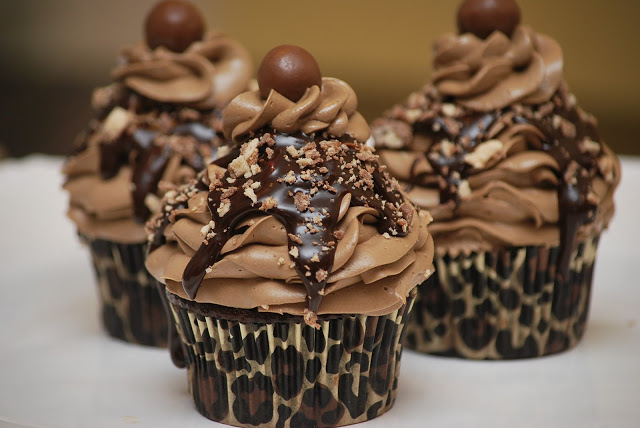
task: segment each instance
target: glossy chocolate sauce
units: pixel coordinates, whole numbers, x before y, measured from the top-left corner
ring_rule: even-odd
[[[145,197],[149,194],[155,194],[160,180],[174,152],[169,144],[153,144],[159,133],[148,129],[139,128],[131,134],[125,133],[115,141],[100,143],[100,170],[102,177],[106,180],[115,176],[122,166],[129,165],[131,158],[132,174],[132,187],[131,191],[135,218],[139,223],[144,224],[150,216],[150,212],[145,203]],[[179,124],[168,135],[194,136],[202,144],[211,144],[216,135],[215,131],[199,122]],[[200,151],[196,150],[190,157],[182,156],[182,164],[190,167],[197,172],[205,168],[205,160]]]
[[[470,113],[458,118],[436,116],[432,119],[414,125],[414,132],[428,136],[434,142],[427,151],[426,158],[437,175],[441,204],[453,201],[456,205],[460,203],[459,189],[461,182],[472,174],[472,167],[464,162],[464,156],[472,152],[477,145],[489,139],[488,132],[496,122],[506,117],[513,117],[512,124],[531,124],[541,131],[544,137],[541,147],[529,147],[529,149],[546,151],[557,161],[559,167],[558,180],[558,188],[560,243],[560,251],[557,274],[560,281],[568,281],[571,258],[579,228],[595,220],[597,213],[597,201],[590,197],[593,177],[597,174],[597,158],[602,153],[592,154],[581,148],[580,142],[587,139],[597,142],[601,141],[594,122],[584,118],[575,106],[568,107],[567,94],[561,91],[555,96],[554,110],[549,114],[544,115],[536,114],[536,108],[508,107],[500,111],[488,113]],[[415,164],[411,168],[410,185],[420,184],[428,174],[414,174]],[[560,117],[575,127],[575,132],[567,132],[558,125]],[[454,144],[445,148],[440,144],[444,139]]]
[[[376,156],[356,142],[341,142],[298,133],[292,135],[280,134],[273,136],[265,132],[259,140],[257,159],[253,161],[260,169],[252,175],[237,177],[233,183],[228,182],[234,171],[230,161],[237,157],[239,151],[213,163],[228,169],[218,183],[212,183],[208,197],[208,204],[215,227],[191,259],[183,274],[183,286],[188,296],[194,300],[207,269],[220,259],[223,246],[237,232],[238,225],[247,218],[268,214],[279,220],[287,231],[291,262],[306,288],[309,301],[308,308],[313,313],[317,313],[328,274],[332,271],[337,241],[343,237],[336,232],[341,203],[346,194],[351,194],[350,206],[369,206],[378,212],[378,231],[404,237],[408,232],[412,211],[382,167],[378,165]],[[149,250],[152,251],[164,242],[163,235],[169,217],[168,213],[157,230]],[[255,201],[245,193],[255,197]]]

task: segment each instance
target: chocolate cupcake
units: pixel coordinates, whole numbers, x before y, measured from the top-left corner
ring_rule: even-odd
[[[191,393],[198,411],[210,419],[236,426],[341,426],[368,420],[386,412],[394,403],[404,327],[412,306],[415,287],[432,273],[433,243],[427,231],[428,213],[418,211],[406,201],[395,180],[390,178],[372,150],[363,144],[371,135],[367,123],[357,111],[357,97],[349,85],[335,78],[322,78],[316,61],[307,51],[294,46],[280,46],[267,53],[258,71],[259,90],[244,93],[235,98],[224,111],[223,132],[237,144],[229,155],[212,162],[194,183],[178,191],[166,193],[165,212],[149,224],[154,233],[147,260],[148,270],[164,285],[179,334],[181,350],[171,345],[175,363],[187,366]]]
[[[166,346],[168,324],[155,282],[144,267],[147,239],[145,224],[153,212],[160,211],[160,198],[166,190],[188,182],[214,158],[228,149],[222,134],[222,108],[236,95],[247,89],[252,71],[252,64],[248,53],[240,44],[217,32],[205,33],[203,19],[191,3],[175,0],[159,2],[150,12],[146,21],[146,41],[123,50],[117,66],[113,71],[114,83],[94,91],[92,104],[97,114],[79,139],[77,148],[64,164],[65,188],[70,194],[69,217],[76,225],[81,238],[90,248],[100,292],[104,325],[109,335],[129,342],[155,346]]]
[[[535,357],[556,353],[573,347],[583,335],[588,314],[592,277],[599,237],[614,215],[613,194],[620,178],[619,161],[598,135],[596,119],[579,107],[563,78],[563,51],[554,40],[520,24],[520,12],[515,1],[470,1],[463,2],[458,15],[460,34],[447,34],[436,40],[434,47],[434,69],[431,81],[373,123],[372,130],[381,159],[407,190],[408,197],[417,205],[429,210],[435,220],[430,227],[436,245],[435,274],[419,287],[415,315],[408,328],[406,346],[422,352],[474,359],[509,359]]]

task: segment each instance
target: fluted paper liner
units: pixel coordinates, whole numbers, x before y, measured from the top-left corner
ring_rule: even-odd
[[[146,244],[122,244],[100,239],[92,239],[80,236],[89,246],[96,274],[102,309],[102,318],[104,326],[110,336],[132,343],[166,348],[168,339],[168,323],[166,313],[154,279],[147,271],[144,265]]]
[[[209,419],[230,425],[258,427],[341,426],[366,421],[382,414],[391,408],[395,400],[405,324],[414,301],[415,288],[405,305],[387,316],[345,315],[319,320],[321,330],[316,330],[300,321],[280,322],[249,322],[216,318],[198,313],[198,306],[167,292],[185,351],[190,389],[197,410]]]
[[[434,257],[436,273],[419,286],[412,318],[407,325],[406,347],[420,352],[473,359],[511,359],[536,357],[565,351],[576,345],[584,333],[589,309],[592,278],[599,236],[580,242],[572,256],[569,278],[562,282],[556,279],[556,264],[559,252],[559,247],[526,246],[506,248],[491,252],[472,253],[468,255]]]

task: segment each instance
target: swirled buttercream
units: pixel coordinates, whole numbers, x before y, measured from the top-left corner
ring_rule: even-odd
[[[218,32],[211,32],[201,41],[194,42],[185,52],[178,53],[170,51],[162,46],[151,51],[144,42],[123,50],[121,57],[122,64],[115,68],[112,74],[115,79],[122,82],[126,87],[154,101],[188,106],[202,110],[224,107],[233,97],[247,89],[252,73],[252,62],[248,51],[239,43]]]
[[[310,137],[296,132],[293,136],[266,134],[245,143],[231,156],[213,163],[195,184],[166,195],[167,211],[150,223],[154,236],[147,261],[148,270],[173,293],[187,299],[231,307],[304,316],[306,322],[313,325],[318,314],[358,314],[383,315],[401,306],[412,288],[426,279],[432,271],[433,243],[426,227],[431,217],[425,212],[419,213],[398,194],[396,185],[377,164],[377,157],[366,147],[356,143]],[[197,289],[193,290],[190,278],[195,272]]]
[[[519,25],[511,38],[499,31],[494,31],[485,41],[469,33],[460,35],[448,34],[439,38],[434,45],[434,72],[432,79],[434,85],[442,95],[454,97],[458,104],[477,111],[489,111],[503,108],[514,103],[536,104],[549,101],[560,85],[562,78],[563,58],[562,49],[554,40],[544,35],[538,34],[528,27]]]
[[[233,97],[247,89],[252,69],[250,56],[244,47],[220,33],[211,32],[201,41],[194,42],[182,53],[172,52],[161,46],[151,51],[144,43],[123,50],[120,63],[112,73],[117,82],[94,91],[93,106],[99,113],[81,137],[79,146],[66,162],[63,172],[67,178],[64,188],[70,192],[70,206],[68,214],[83,235],[123,243],[141,243],[147,240],[144,224],[152,212],[158,212],[161,194],[173,186],[186,183],[213,158],[224,143],[221,126],[222,107]]]
[[[299,101],[293,102],[273,89],[266,100],[261,99],[259,90],[243,93],[230,102],[224,113],[224,134],[237,142],[265,127],[284,133],[292,133],[300,131],[308,135],[319,132],[324,132],[334,137],[348,136],[360,142],[364,142],[370,137],[370,130],[366,121],[357,111],[357,96],[351,87],[342,80],[324,77],[322,81],[322,88],[315,86],[310,87]]]
[[[419,206],[429,209],[435,221],[430,228],[440,254],[489,250],[502,247],[534,245],[561,245],[564,254],[573,250],[574,242],[599,233],[607,226],[614,213],[613,194],[620,178],[620,166],[617,158],[599,137],[594,118],[579,108],[563,82],[550,101],[535,105],[513,104],[499,111],[484,112],[446,103],[436,87],[429,85],[423,90],[412,95],[404,106],[395,106],[385,117],[373,123],[373,132],[382,162],[388,165],[390,173],[407,186],[409,198]]]
[[[206,115],[198,117],[200,121],[181,123],[174,113],[136,115],[117,106],[104,121],[93,121],[77,152],[68,159],[63,168],[66,179],[64,187],[69,193],[70,201],[68,214],[77,226],[80,233],[90,238],[97,238],[123,243],[141,243],[147,241],[144,225],[150,214],[159,210],[160,197],[168,188],[189,182],[216,154],[222,142],[215,131],[202,123],[208,120]]]

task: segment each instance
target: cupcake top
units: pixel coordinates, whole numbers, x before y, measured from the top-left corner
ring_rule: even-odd
[[[188,182],[217,155],[218,147],[223,146],[222,123],[222,108],[236,95],[248,87],[253,66],[248,52],[238,43],[217,32],[205,32],[203,20],[197,9],[189,3],[181,0],[167,0],[158,3],[147,16],[145,42],[123,49],[119,62],[112,74],[116,82],[94,91],[92,103],[97,115],[80,138],[76,149],[66,162],[63,171],[67,178],[64,188],[70,192],[69,215],[83,235],[125,243],[139,243],[147,241],[144,226],[151,212],[159,210],[160,195],[174,185]]]
[[[279,46],[267,54],[258,72],[259,90],[238,95],[227,107],[223,121],[224,133],[237,143],[229,156],[214,161],[191,186],[166,194],[166,211],[149,224],[152,232],[147,267],[154,276],[166,284],[169,291],[187,299],[230,307],[304,316],[306,323],[316,326],[318,314],[387,314],[404,304],[409,291],[428,277],[432,269],[433,245],[426,228],[430,218],[427,213],[419,213],[404,197],[370,148],[362,144],[369,136],[368,126],[356,109],[358,100],[349,85],[337,79],[321,78],[317,63],[309,53],[295,46]]]
[[[382,161],[388,164],[390,172],[409,188],[408,196],[418,205],[429,209],[435,220],[430,228],[441,254],[487,250],[505,246],[540,245],[561,245],[561,271],[566,272],[575,241],[599,233],[609,222],[613,214],[613,194],[620,177],[619,161],[598,135],[596,119],[579,107],[562,76],[562,51],[555,41],[520,24],[520,11],[513,0],[467,0],[460,7],[458,19],[461,34],[443,35],[434,44],[434,71],[431,82],[410,96],[404,104],[395,106],[373,125],[373,133]]]

